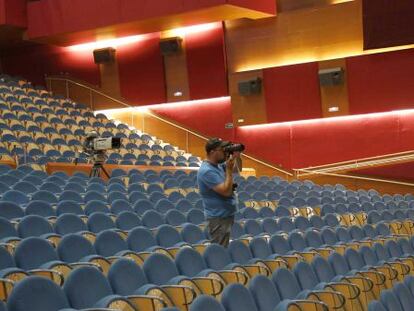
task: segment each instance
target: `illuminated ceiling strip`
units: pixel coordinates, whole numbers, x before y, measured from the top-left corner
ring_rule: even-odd
[[[395,111],[374,113],[353,115],[346,116],[342,116],[323,118],[304,120],[271,123],[267,124],[247,125],[238,127],[241,129],[251,130],[252,129],[262,129],[275,127],[282,126],[286,126],[301,125],[323,123],[335,123],[335,122],[356,120],[360,119],[375,118],[386,116],[390,116],[407,115],[414,114],[414,109],[408,109],[402,110]]]
[[[369,50],[365,50],[354,48],[347,50],[341,51],[337,51],[330,53],[326,53],[323,56],[307,51],[302,52],[310,55],[301,55],[289,57],[289,56],[284,57],[283,60],[277,61],[266,61],[262,62],[258,61],[254,63],[250,64],[241,65],[236,68],[236,72],[245,72],[257,70],[287,66],[322,61],[332,60],[359,56],[376,54],[397,51],[410,49],[414,49],[414,44],[409,45],[405,45],[401,46],[377,49]]]
[[[213,23],[203,24],[179,28],[168,30],[165,33],[169,35],[169,36],[173,36],[184,37],[189,34],[193,34],[200,33],[212,30],[221,27],[221,23],[215,22]]]
[[[141,41],[146,37],[143,35],[134,35],[136,36],[131,36],[119,38],[103,40],[82,44],[70,46],[67,48],[72,51],[85,51],[111,47],[114,48],[125,45]]]
[[[101,40],[75,45],[69,46],[68,49],[75,52],[82,51],[86,51],[110,47],[114,48],[125,45],[138,42],[144,40],[147,35],[135,35],[131,36]],[[183,37],[189,34],[199,33],[215,29],[221,27],[221,23],[210,23],[208,24],[204,24],[184,27],[168,30],[165,32],[170,36],[176,36]]]

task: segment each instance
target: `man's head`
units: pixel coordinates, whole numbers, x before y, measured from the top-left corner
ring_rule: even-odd
[[[217,164],[222,163],[226,161],[226,156],[224,151],[224,147],[230,144],[230,142],[221,140],[220,138],[213,138],[209,140],[208,140],[205,146],[206,153],[207,155],[207,159],[211,162]]]

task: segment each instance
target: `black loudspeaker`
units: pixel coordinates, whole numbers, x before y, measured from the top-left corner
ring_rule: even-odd
[[[335,86],[340,85],[344,83],[344,72],[343,68],[337,67],[338,68],[325,69],[319,70],[319,77],[320,85],[323,86]]]
[[[174,38],[161,39],[160,42],[160,50],[162,55],[169,55],[177,53],[182,50],[182,38],[178,37],[172,37]]]
[[[260,94],[262,89],[262,80],[259,76],[257,78],[245,81],[242,81],[238,83],[238,90],[240,95],[243,96],[247,96]]]
[[[104,48],[102,49],[98,49],[93,51],[94,59],[95,64],[103,64],[114,63],[115,61],[115,54],[116,50],[113,48]]]

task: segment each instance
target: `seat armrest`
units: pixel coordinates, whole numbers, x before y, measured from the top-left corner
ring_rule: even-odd
[[[359,271],[358,273],[360,276],[367,277],[372,281],[373,281],[375,285],[384,285],[386,281],[386,277],[382,272],[376,271],[370,270],[372,271]]]
[[[166,307],[167,307],[167,305],[164,300],[158,297],[153,296],[141,295],[131,295],[125,297],[139,310],[154,311],[158,311]]]
[[[346,300],[345,296],[341,293],[336,291],[322,290],[312,290],[308,297],[315,296],[318,300],[323,302],[327,304],[329,308],[338,309],[342,308],[345,304]]]
[[[351,299],[351,300],[355,299],[359,297],[361,293],[361,290],[357,285],[346,282],[335,282],[333,283],[329,283],[326,287],[338,292],[342,293],[346,298],[347,299]]]
[[[222,270],[216,272],[225,280],[226,284],[235,283],[240,283],[244,285],[246,285],[249,279],[248,275],[244,272],[240,271],[228,270]]]
[[[57,271],[48,269],[32,269],[34,270],[29,270],[28,273],[33,275],[45,277],[53,281],[60,286],[62,286],[64,282],[64,278],[63,274]]]
[[[220,295],[224,288],[224,283],[214,278],[208,277],[193,277],[192,280],[200,289],[204,294],[210,295],[215,297],[219,295]]]
[[[343,279],[350,283],[354,283],[358,284],[359,288],[364,292],[368,292],[372,290],[374,285],[373,281],[370,279],[365,277],[359,276],[347,276],[343,278]]]
[[[181,306],[188,309],[188,306],[192,303],[196,296],[196,294],[193,288],[187,286],[179,285],[164,285],[160,287],[164,290],[164,291],[171,299],[176,306]]]
[[[293,300],[294,303],[300,306],[301,310],[316,311],[321,311],[319,310],[328,311],[329,309],[329,307],[324,302],[313,300]]]
[[[0,300],[5,301],[6,301],[12,291],[14,287],[14,282],[8,279],[2,279],[4,278],[0,279]]]

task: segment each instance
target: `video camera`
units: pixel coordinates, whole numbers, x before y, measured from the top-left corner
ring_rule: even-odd
[[[84,143],[84,152],[89,155],[94,163],[101,163],[105,162],[106,157],[105,155],[105,151],[111,149],[119,149],[121,146],[121,138],[117,137],[112,137],[100,138],[96,132],[91,132],[87,134],[86,139]]]
[[[230,155],[234,153],[235,152],[243,152],[245,150],[245,146],[243,144],[237,143],[231,143],[223,147],[223,150],[226,155]]]
[[[117,137],[112,137],[102,138],[94,137],[90,138],[88,137],[85,143],[85,149],[93,151],[103,151],[111,149],[119,149],[121,146],[121,138]]]

